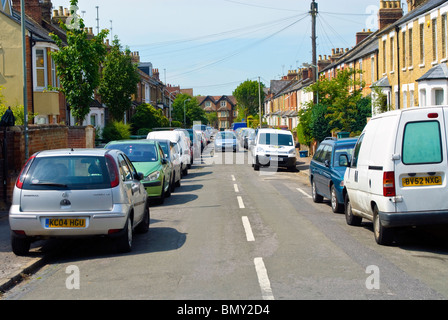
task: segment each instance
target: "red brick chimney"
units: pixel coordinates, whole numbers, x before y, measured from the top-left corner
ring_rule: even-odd
[[[356,44],[360,43],[362,41],[366,38],[371,34],[372,34],[372,32],[369,28],[366,32],[364,28],[361,32],[357,32],[356,35]]]
[[[403,11],[401,5],[401,1],[391,0],[380,0],[380,8],[378,12],[378,21],[380,30],[395,22],[403,16]]]
[[[25,9],[25,13],[32,19],[40,25],[42,22],[42,9],[41,4],[39,0],[26,0],[24,1]],[[12,1],[13,5],[13,9],[21,13],[21,9],[20,0],[14,0]],[[51,0],[50,3],[51,5]]]

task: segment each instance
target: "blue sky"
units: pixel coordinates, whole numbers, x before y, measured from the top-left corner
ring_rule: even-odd
[[[194,95],[231,95],[234,89],[243,81],[260,79],[268,87],[270,80],[278,79],[292,69],[296,69],[304,63],[311,62],[311,19],[309,13],[311,0],[129,0],[125,1],[111,0],[78,0],[79,13],[84,19],[86,26],[92,27],[96,34],[98,5],[99,29],[112,28],[112,35],[117,36],[123,46],[128,46],[131,51],[138,51],[142,62],[151,62],[154,68],[159,69],[161,81],[173,85],[179,85],[183,88],[193,88]],[[319,12],[317,19],[317,55],[331,55],[331,48],[350,48],[355,45],[355,33],[364,29],[377,30],[376,13],[379,6],[379,0],[348,0],[344,1],[318,0]],[[70,0],[52,0],[54,7],[70,7]]]

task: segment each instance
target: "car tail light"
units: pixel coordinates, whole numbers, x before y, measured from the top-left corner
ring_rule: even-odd
[[[388,172],[384,172],[383,175],[383,196],[391,197],[396,195],[395,190],[395,179],[393,170]]]
[[[438,118],[438,113],[430,113],[426,116],[428,116],[428,118],[433,118],[431,119],[435,118]]]
[[[29,168],[35,157],[36,156],[33,156],[29,158],[23,167],[17,179],[16,183],[16,187],[20,189],[22,189],[24,180],[25,180],[27,172],[28,172]]]
[[[114,159],[110,154],[106,154],[105,159],[106,157],[106,162],[110,178],[111,184],[111,188],[118,186],[119,182],[119,174],[118,169],[116,163]]]

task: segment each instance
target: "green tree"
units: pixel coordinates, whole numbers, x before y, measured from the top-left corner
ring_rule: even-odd
[[[60,79],[61,88],[50,88],[64,93],[73,115],[77,120],[78,124],[82,122],[90,110],[90,104],[93,100],[94,91],[98,86],[100,82],[100,72],[99,68],[106,53],[106,49],[104,41],[108,33],[108,30],[102,30],[98,35],[91,37],[84,29],[84,21],[78,16],[70,21],[77,23],[68,26],[61,22],[60,26],[66,33],[66,39],[67,45],[64,44],[57,34],[50,33],[51,37],[59,48],[59,51],[53,51],[51,54],[55,62],[57,73]],[[71,0],[71,8],[77,8],[77,0]],[[75,10],[71,10],[72,17],[76,13]]]
[[[149,104],[142,104],[136,107],[136,113],[132,116],[131,120],[132,128],[132,132],[135,134],[139,134],[139,129],[147,129],[142,131],[148,132],[154,128],[161,127],[167,127],[169,124],[169,120],[163,115],[161,110]]]
[[[258,81],[247,80],[242,83],[233,91],[233,95],[236,99],[240,107],[239,112],[241,110],[246,113],[246,117],[250,115],[257,115],[259,112],[259,85]],[[263,89],[265,87],[263,83],[260,83],[260,91],[261,101],[265,101],[264,100],[265,95]]]
[[[186,127],[191,127],[194,121],[199,121],[204,124],[208,124],[208,120],[205,111],[200,107],[197,99],[192,97],[187,94],[178,94],[172,105],[173,110],[172,111],[172,116],[173,120],[178,121],[184,124],[184,104],[185,106],[185,117]]]
[[[298,112],[298,116],[299,122],[296,129],[298,142],[301,144],[308,145],[308,147],[313,140],[312,129],[311,120],[312,122],[312,105],[310,105],[303,108],[301,108]]]
[[[323,141],[326,137],[331,136],[331,126],[329,120],[326,116],[329,108],[325,105],[320,103],[315,105],[311,108],[310,127],[311,128],[310,132],[312,137],[318,141]]]
[[[130,50],[127,47],[123,53],[121,50],[121,46],[118,38],[115,38],[111,47],[105,58],[102,73],[103,74],[100,86],[98,91],[101,96],[103,102],[108,106],[108,109],[114,119],[118,121],[123,120],[124,112],[130,108],[132,101],[132,95],[137,92],[137,85],[139,81],[139,76],[137,72],[137,66],[133,63]]]
[[[352,132],[355,128],[359,127],[358,121],[358,116],[359,112],[358,107],[358,103],[362,98],[362,89],[366,84],[358,78],[360,73],[361,75],[363,71],[351,69],[345,69],[340,71],[339,71],[335,77],[331,79],[323,79],[313,84],[306,89],[309,92],[313,92],[317,91],[319,96],[319,103],[327,107],[327,111],[325,117],[329,120],[329,124],[332,130],[339,131],[345,131]]]

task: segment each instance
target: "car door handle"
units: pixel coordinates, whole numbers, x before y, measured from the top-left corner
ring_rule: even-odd
[[[355,171],[354,181],[357,182],[358,182],[358,171]]]

